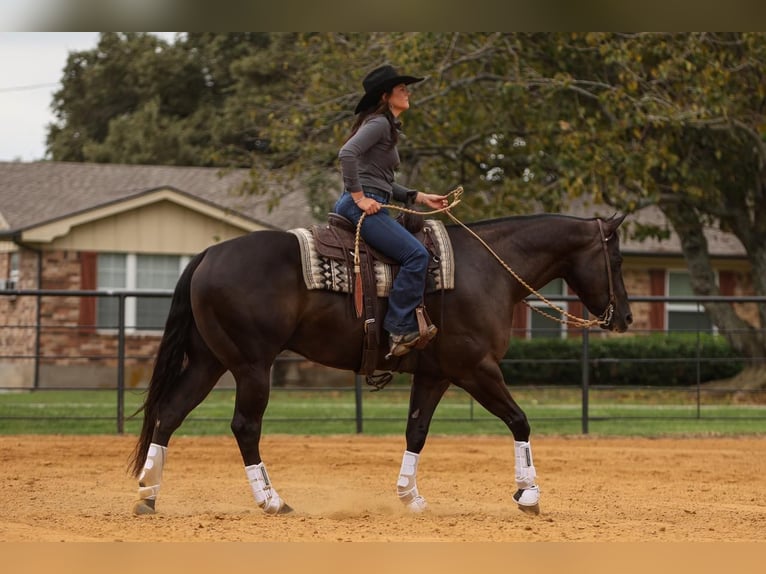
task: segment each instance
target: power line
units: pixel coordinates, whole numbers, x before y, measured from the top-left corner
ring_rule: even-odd
[[[0,92],[6,92],[25,91],[46,88],[54,87],[58,85],[58,83],[48,83],[44,84],[38,84],[0,88]]]

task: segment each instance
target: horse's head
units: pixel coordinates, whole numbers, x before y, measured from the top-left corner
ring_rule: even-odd
[[[569,268],[565,279],[591,313],[600,319],[602,328],[620,332],[626,331],[633,320],[623,279],[621,266],[622,262],[617,231],[625,216],[613,217],[607,220],[596,219],[593,223],[589,222],[589,232],[593,234],[592,241],[586,241],[587,247],[579,253]]]

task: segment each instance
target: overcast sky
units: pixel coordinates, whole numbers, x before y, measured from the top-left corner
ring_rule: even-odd
[[[0,161],[22,160],[27,161],[42,159],[45,153],[46,126],[54,120],[50,107],[53,93],[59,88],[59,84],[69,51],[78,51],[95,47],[98,37],[97,32],[1,32],[0,37]]]
[[[52,95],[57,90],[69,52],[91,49],[96,46],[99,32],[0,32],[0,161],[32,161],[45,158],[46,126],[54,120],[51,110]],[[172,33],[167,37],[172,40]]]

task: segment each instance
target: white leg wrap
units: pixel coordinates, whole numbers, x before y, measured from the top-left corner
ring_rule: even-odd
[[[397,483],[397,491],[399,498],[407,507],[411,511],[417,513],[423,512],[427,507],[427,503],[423,497],[419,495],[416,480],[417,469],[419,460],[419,454],[405,450]]]
[[[284,502],[276,491],[272,486],[267,472],[264,463],[262,462],[256,465],[245,466],[246,474],[252,490],[256,503],[263,509],[266,514],[278,514],[284,505]]]
[[[536,473],[532,457],[530,442],[524,442],[514,441],[515,457],[515,477],[518,488],[523,489],[531,487],[535,485],[536,477]]]
[[[166,456],[167,447],[155,443],[151,443],[149,448],[144,466],[139,476],[139,485],[138,492],[140,500],[156,500],[160,489],[163,469]]]
[[[518,490],[514,497],[517,503],[522,506],[534,506],[538,504],[539,500],[539,489],[536,483],[536,471],[533,462],[530,443],[526,442],[514,441],[515,459],[515,478]]]

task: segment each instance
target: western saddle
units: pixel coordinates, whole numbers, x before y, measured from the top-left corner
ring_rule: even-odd
[[[314,225],[311,229],[314,237],[316,252],[323,257],[343,261],[350,274],[353,269],[354,277],[350,278],[353,305],[357,318],[363,318],[365,335],[360,368],[357,372],[367,375],[367,383],[375,386],[378,390],[390,380],[391,374],[384,383],[376,382],[373,373],[376,369],[381,333],[376,283],[375,261],[391,266],[393,277],[398,272],[399,263],[381,253],[360,239],[358,247],[359,255],[359,264],[355,265],[355,253],[356,227],[350,220],[336,213],[329,213],[327,224]],[[438,244],[433,240],[430,228],[426,226],[422,216],[405,212],[397,217],[401,224],[406,228],[424,245],[431,255],[429,266],[439,268],[440,254]],[[431,322],[422,303],[416,310],[420,334],[425,334]],[[426,291],[430,290],[427,283]]]

